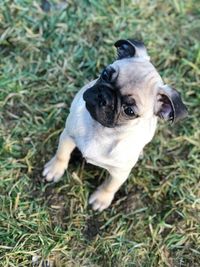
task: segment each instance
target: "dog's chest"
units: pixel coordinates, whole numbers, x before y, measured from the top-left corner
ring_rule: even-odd
[[[110,152],[113,150],[114,142],[110,142],[110,138],[107,136],[102,136],[101,133],[97,134],[93,134],[95,133],[93,132],[88,131],[88,133],[80,137],[76,137],[76,143],[78,147],[82,153],[87,162],[104,168],[108,168],[108,166],[112,166],[116,164],[115,163],[114,158],[110,157]]]
[[[137,161],[142,150],[147,143],[150,142],[153,137],[155,131],[156,125],[156,120],[151,120],[147,123],[142,124],[129,133],[128,128],[122,135],[112,129],[101,127],[100,126],[97,130],[91,121],[90,122],[91,118],[85,116],[83,122],[78,120],[73,123],[73,131],[72,135],[78,148],[79,148],[87,162],[97,166],[102,167],[109,170],[111,168],[130,169]]]
[[[144,139],[138,139],[139,137],[138,133],[133,133],[132,135],[128,135],[118,136],[120,135],[113,132],[109,133],[109,129],[107,132],[95,131],[90,131],[85,135],[81,137],[76,139],[77,146],[78,146],[87,162],[107,169],[111,167],[122,168],[122,169],[133,166],[137,160],[141,151],[146,143]]]

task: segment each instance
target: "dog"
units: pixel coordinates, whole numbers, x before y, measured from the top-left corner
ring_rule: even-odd
[[[57,151],[55,155],[44,167],[43,175],[48,182],[52,181],[57,182],[62,176],[67,168],[71,153],[75,147],[78,147],[86,161],[92,164],[106,169],[109,173],[109,178],[103,182],[89,198],[89,202],[94,210],[102,211],[110,206],[115,194],[128,177],[131,170],[136,163],[145,146],[152,140],[156,129],[158,117],[167,121],[176,122],[187,116],[187,108],[183,103],[180,94],[174,89],[164,83],[161,77],[151,62],[148,54],[143,42],[137,41],[130,39],[118,40],[115,44],[118,56],[116,60],[105,68],[99,77],[82,88],[76,95],[71,105],[70,112],[64,129],[60,137]]]

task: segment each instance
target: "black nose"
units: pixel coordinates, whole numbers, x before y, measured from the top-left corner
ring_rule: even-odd
[[[83,95],[83,98],[86,103],[91,105],[94,106],[96,105],[96,98],[94,93],[92,89],[89,89],[85,91]]]
[[[104,93],[99,93],[98,96],[98,103],[100,107],[106,106],[107,104],[105,93],[103,94]]]
[[[83,97],[83,98],[87,105],[92,106],[105,107],[109,107],[114,104],[115,98],[114,93],[108,88],[102,86],[102,87],[89,88],[89,89],[84,92]]]
[[[93,106],[98,105],[99,107],[103,107],[109,104],[109,101],[111,101],[111,96],[108,95],[110,95],[109,92],[101,90],[96,90],[88,89],[88,90],[84,92],[83,97],[84,101],[89,105]]]

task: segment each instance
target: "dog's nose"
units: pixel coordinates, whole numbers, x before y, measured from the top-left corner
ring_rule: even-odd
[[[106,97],[102,95],[104,94],[100,93],[98,95],[98,103],[100,107],[102,107],[107,105]]]
[[[88,104],[86,105],[94,106],[98,105],[100,107],[105,107],[110,105],[113,101],[113,96],[111,90],[104,88],[96,88],[92,89],[89,89],[84,92],[83,97],[84,101]]]
[[[97,99],[96,101],[95,96],[94,92],[90,89],[88,90],[86,90],[83,95],[83,98],[86,103],[91,105],[93,106],[97,105],[96,104]]]

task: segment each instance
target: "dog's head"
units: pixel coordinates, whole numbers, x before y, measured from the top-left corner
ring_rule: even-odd
[[[129,123],[137,123],[137,121],[143,118],[150,118],[154,116],[157,116],[166,120],[173,121],[175,122],[183,118],[187,115],[187,110],[181,99],[180,94],[174,89],[164,84],[160,76],[152,64],[143,43],[132,40],[120,40],[115,43],[118,53],[118,59],[112,64],[105,68],[100,76],[94,85],[85,91],[83,98],[86,103],[86,107],[92,117],[101,124],[106,127],[113,127]]]

